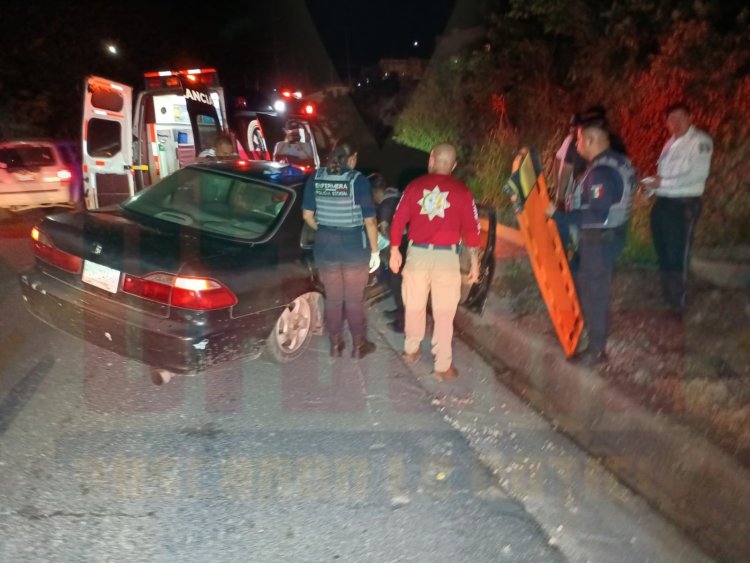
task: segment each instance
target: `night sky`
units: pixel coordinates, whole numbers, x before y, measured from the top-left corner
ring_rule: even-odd
[[[179,67],[215,66],[228,86],[265,86],[270,83],[302,81],[310,86],[358,75],[361,68],[374,64],[382,57],[430,56],[438,35],[445,33],[448,26],[465,26],[472,23],[477,0],[359,0],[276,0],[270,1],[188,0],[177,2],[136,0],[106,3],[99,0],[80,0],[70,3],[47,0],[6,0],[3,4],[3,32],[0,37],[3,54],[12,52],[3,65],[56,72],[60,65],[70,65],[70,73],[103,73],[114,79],[132,80],[148,70]],[[104,46],[108,41],[116,44],[121,51],[117,57],[106,54]],[[15,77],[6,75],[0,81],[12,81]]]
[[[13,121],[3,131],[23,130],[23,122],[33,129],[71,136],[78,127],[84,77],[94,74],[140,88],[146,71],[208,67],[215,67],[227,92],[240,95],[269,91],[273,88],[294,87],[310,93],[329,83],[357,79],[362,69],[376,64],[380,58],[431,57],[437,37],[456,27],[465,27],[477,24],[476,13],[483,0],[269,0],[185,0],[178,2],[159,0],[132,0],[125,2],[94,0],[4,0],[0,9],[0,103],[0,117]],[[107,45],[115,45],[119,51],[115,56],[107,51]]]

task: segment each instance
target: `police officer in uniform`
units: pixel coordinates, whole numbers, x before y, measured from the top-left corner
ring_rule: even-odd
[[[302,205],[304,221],[316,232],[313,250],[315,261],[326,292],[325,320],[331,341],[330,353],[334,357],[340,357],[345,347],[342,331],[345,316],[353,341],[352,358],[362,358],[375,350],[375,344],[366,339],[366,322],[363,304],[363,292],[368,280],[368,273],[376,270],[380,264],[377,242],[377,227],[370,183],[365,176],[355,170],[358,155],[350,142],[340,142],[333,149],[326,166],[318,170],[307,181],[304,192]]]
[[[643,186],[657,197],[651,213],[651,229],[661,274],[663,297],[668,304],[678,310],[682,310],[686,304],[686,287],[689,258],[695,225],[701,212],[701,199],[710,170],[713,144],[710,136],[692,125],[689,109],[685,104],[679,103],[669,107],[666,111],[667,128],[671,135],[664,147],[658,161],[658,175],[652,179],[644,179]]]
[[[577,149],[589,164],[573,190],[572,209],[568,212],[558,210],[555,204],[551,203],[546,213],[557,222],[559,230],[573,226],[579,228],[579,245],[571,264],[584,317],[588,330],[589,346],[578,358],[584,365],[593,365],[606,359],[605,351],[608,332],[609,318],[610,285],[615,260],[625,246],[628,220],[631,212],[633,191],[636,184],[636,174],[631,162],[625,155],[610,148],[609,132],[602,118],[580,123],[577,134]]]
[[[402,276],[402,294],[405,307],[405,340],[403,358],[411,364],[420,358],[420,346],[425,334],[428,296],[431,302],[434,327],[432,340],[434,359],[433,377],[441,381],[457,378],[458,372],[452,362],[452,346],[453,322],[461,293],[461,275],[459,261],[459,243],[463,243],[470,253],[471,264],[467,282],[472,284],[479,278],[479,261],[480,231],[476,206],[472,193],[464,183],[450,176],[456,165],[456,148],[447,142],[433,146],[428,163],[428,174],[418,177],[407,185],[395,213],[391,226],[391,252],[389,265],[394,274],[400,271],[403,260],[399,247],[407,224],[409,244]]]

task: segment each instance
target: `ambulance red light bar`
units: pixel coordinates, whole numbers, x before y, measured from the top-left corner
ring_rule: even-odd
[[[309,115],[313,115],[315,112],[315,106],[312,104],[310,104],[309,103],[304,106],[303,110],[304,114]]]
[[[148,72],[144,74],[145,81],[147,89],[165,88],[172,88],[180,86],[180,78],[183,77],[193,82],[198,82],[207,86],[220,86],[216,69],[212,68],[198,68],[196,69],[170,70]]]
[[[294,91],[290,89],[282,89],[280,93],[285,98],[289,99],[293,98],[298,100],[302,98],[302,92],[297,90],[298,91]]]

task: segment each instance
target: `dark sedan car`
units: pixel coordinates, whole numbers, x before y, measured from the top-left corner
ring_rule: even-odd
[[[35,267],[20,276],[23,297],[31,313],[57,328],[108,349],[158,368],[159,373],[196,373],[224,360],[258,356],[265,348],[276,360],[287,363],[303,353],[314,331],[321,328],[322,289],[313,264],[307,232],[301,219],[301,195],[306,177],[297,168],[266,162],[239,162],[190,165],[117,206],[96,210],[47,216],[32,232]],[[494,264],[490,248],[483,272],[484,282],[466,290],[464,302],[481,308]]]

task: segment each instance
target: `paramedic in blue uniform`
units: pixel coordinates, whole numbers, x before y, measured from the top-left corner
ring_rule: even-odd
[[[625,246],[627,230],[636,178],[635,170],[627,157],[610,148],[609,134],[605,123],[601,118],[579,124],[577,135],[578,150],[588,163],[587,168],[573,190],[572,209],[566,213],[557,209],[555,203],[551,203],[546,213],[557,222],[559,230],[571,226],[579,228],[579,241],[576,253],[571,264],[589,339],[588,349],[578,356],[583,364],[592,365],[606,359],[605,351],[609,325],[610,284],[615,260]]]
[[[375,345],[366,338],[366,321],[363,303],[363,292],[368,280],[368,271],[373,272],[381,265],[377,243],[377,226],[370,184],[367,178],[356,170],[357,153],[350,142],[340,142],[333,149],[325,167],[320,168],[306,183],[302,205],[304,221],[316,232],[313,250],[316,265],[326,292],[325,321],[331,340],[330,352],[333,357],[341,356],[345,346],[342,332],[344,319],[347,321],[353,342],[352,358],[362,358],[376,349]]]
[[[671,136],[665,144],[658,161],[658,175],[649,182],[645,178],[642,185],[657,198],[651,212],[651,230],[660,268],[663,296],[666,303],[680,311],[686,306],[686,287],[689,258],[695,226],[701,211],[701,199],[710,170],[713,144],[710,136],[692,125],[689,109],[684,103],[677,103],[666,110],[666,126]]]

